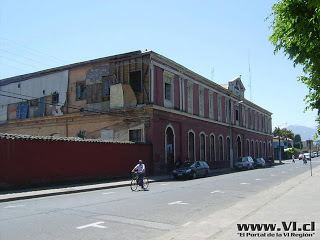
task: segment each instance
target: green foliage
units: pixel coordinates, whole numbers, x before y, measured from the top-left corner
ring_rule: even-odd
[[[292,131],[285,128],[280,129],[279,127],[276,127],[274,131],[273,130],[273,135],[279,137],[279,136],[286,139],[294,139],[294,133]]]
[[[309,94],[304,98],[307,104],[306,109],[320,109],[320,50],[320,0],[282,0],[273,5],[272,9],[273,11],[271,17],[273,18],[271,26],[273,31],[270,37],[270,41],[275,47],[275,53],[282,50],[289,59],[292,60],[295,66],[299,64],[303,66],[304,75],[299,77],[300,80],[307,85],[309,89]],[[320,119],[317,118],[318,124]]]
[[[293,141],[294,143],[294,147],[300,149],[302,149],[302,142],[300,134],[296,134],[294,137]]]

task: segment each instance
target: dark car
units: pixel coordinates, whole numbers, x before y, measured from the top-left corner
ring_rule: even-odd
[[[247,157],[242,157],[237,160],[234,164],[234,167],[237,169],[241,170],[245,169],[249,170],[250,169],[254,169],[254,163],[253,159],[249,156],[245,156]]]
[[[263,168],[266,167],[266,160],[265,162],[264,158],[260,157],[262,158],[259,158],[253,159],[254,163],[254,167],[258,168],[261,167]]]
[[[190,162],[186,161],[188,162],[185,162],[178,168],[174,170],[173,170],[172,174],[175,179],[181,178],[194,179],[198,177],[204,177],[208,176],[209,172],[209,168],[208,164],[204,161],[200,161]]]

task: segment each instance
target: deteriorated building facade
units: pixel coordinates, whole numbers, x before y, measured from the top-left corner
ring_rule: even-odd
[[[151,51],[147,52],[136,51],[55,68],[29,74],[3,79],[0,83],[0,132],[39,135],[75,136],[113,140],[153,143],[153,166],[156,172],[165,171],[172,168],[176,161],[195,160],[206,160],[212,168],[227,167],[231,166],[236,158],[246,155],[268,157],[272,156],[272,136],[271,113],[244,98],[245,89],[239,77],[222,86],[195,73],[183,66],[161,55]]]

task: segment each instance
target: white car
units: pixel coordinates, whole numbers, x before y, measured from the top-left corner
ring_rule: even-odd
[[[310,160],[311,159],[310,154],[311,153],[304,153],[304,157],[306,160]]]

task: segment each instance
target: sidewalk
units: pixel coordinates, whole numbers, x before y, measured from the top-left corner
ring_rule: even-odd
[[[119,181],[108,181],[107,183],[91,184],[82,184],[78,186],[62,187],[56,187],[45,189],[40,189],[40,188],[33,190],[27,189],[23,190],[11,191],[13,192],[2,194],[0,191],[0,202],[6,202],[33,198],[51,196],[55,195],[68,194],[83,192],[99,190],[119,187],[130,186],[131,178],[127,180]],[[172,180],[172,176],[168,175],[162,175],[160,176],[154,176],[148,177],[150,183],[164,181],[168,180]],[[232,169],[218,169],[214,170],[211,170],[210,175],[211,176],[232,172]]]
[[[310,178],[310,172],[306,172],[291,179],[277,186],[262,192],[258,193],[254,196],[243,200],[228,208],[218,211],[199,221],[193,223],[187,226],[176,229],[158,238],[160,240],[188,240],[195,239],[200,240],[209,239],[230,240],[275,239],[311,239],[316,240],[320,239],[320,166],[313,169],[313,176]],[[240,237],[237,224],[277,224],[281,229],[273,231],[243,231],[245,236]],[[289,237],[283,234],[288,232],[284,231],[282,221],[288,225],[293,221],[297,222],[297,229],[296,231],[289,231]],[[310,224],[312,220],[315,222],[315,231],[312,232],[308,231],[298,230],[303,224]],[[304,234],[311,234],[307,235],[301,236]],[[267,234],[264,237],[263,233]]]

